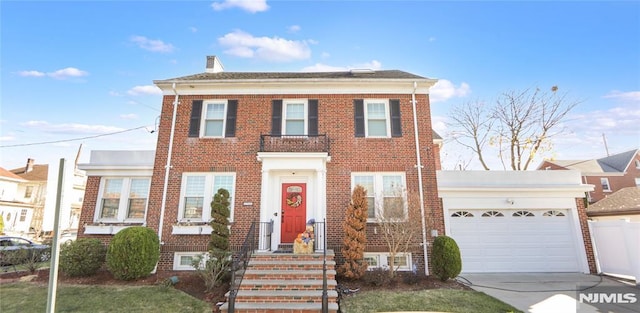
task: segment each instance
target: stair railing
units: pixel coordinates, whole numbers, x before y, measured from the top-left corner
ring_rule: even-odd
[[[252,222],[251,226],[240,250],[233,255],[231,267],[231,282],[229,294],[229,299],[228,312],[233,313],[235,312],[235,300],[245,272],[248,264],[256,245],[256,222]]]
[[[327,272],[327,264],[326,266],[327,260],[327,250],[326,227],[326,217],[323,222],[323,232],[324,236],[323,251],[323,280],[322,303],[322,312],[324,313],[328,313],[328,299]]]

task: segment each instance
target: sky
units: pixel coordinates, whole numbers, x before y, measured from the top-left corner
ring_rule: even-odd
[[[24,166],[30,157],[40,164],[57,164],[61,157],[74,161],[81,144],[80,163],[88,163],[91,150],[155,150],[162,94],[152,81],[204,72],[206,55],[217,55],[229,72],[337,71],[366,68],[377,70],[396,69],[439,80],[430,91],[433,128],[444,137],[442,169],[454,169],[464,164],[466,169],[480,169],[472,154],[453,141],[449,114],[454,106],[471,101],[493,102],[503,92],[555,86],[579,103],[562,125],[562,133],[553,139],[553,150],[539,157],[562,159],[593,159],[612,154],[640,148],[640,1],[532,1],[271,1],[267,0],[165,1],[2,1],[0,5],[0,167],[11,169]],[[490,164],[498,164],[496,157],[490,154]]]

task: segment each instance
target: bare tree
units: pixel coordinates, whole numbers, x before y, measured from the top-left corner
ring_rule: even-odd
[[[421,232],[421,225],[419,209],[419,195],[413,193],[408,195],[407,203],[405,203],[401,194],[396,197],[387,197],[385,203],[384,210],[377,213],[377,225],[380,227],[383,239],[389,251],[389,274],[391,278],[395,277],[396,272],[399,267],[395,265],[396,256],[408,253],[411,249],[419,244]]]
[[[488,146],[498,150],[498,156],[503,165],[503,169],[520,170],[527,170],[533,160],[537,155],[552,150],[551,138],[562,131],[561,124],[565,119],[570,111],[581,102],[567,99],[566,93],[560,94],[557,86],[553,86],[549,91],[543,91],[538,88],[531,88],[520,91],[511,91],[503,93],[496,101],[494,107],[486,108],[482,102],[465,103],[453,109],[450,116],[454,130],[456,142],[472,150],[486,171],[490,169],[486,162],[485,153]]]

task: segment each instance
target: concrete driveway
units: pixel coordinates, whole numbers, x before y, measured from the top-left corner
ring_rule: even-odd
[[[640,289],[630,284],[626,284],[607,277],[577,273],[484,273],[466,274],[462,273],[456,280],[469,285],[475,290],[480,291],[511,305],[524,312],[537,313],[584,313],[599,312],[632,313],[640,312]],[[583,298],[582,304],[578,300],[581,294],[592,298]],[[600,299],[589,303],[589,299]]]

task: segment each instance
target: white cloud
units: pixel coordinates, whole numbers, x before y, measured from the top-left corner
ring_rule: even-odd
[[[432,42],[436,41],[436,37],[431,36],[431,37],[428,38],[429,43],[430,42]]]
[[[122,119],[129,120],[138,119],[138,115],[133,113],[129,113],[131,114],[121,114],[120,117]]]
[[[71,67],[68,67],[63,69],[55,71],[56,72],[48,73],[47,75],[56,79],[65,79],[73,77],[78,77],[87,76],[88,72]]]
[[[326,52],[322,52],[321,55],[322,58],[325,59],[330,57],[331,56],[330,53]]]
[[[432,103],[443,101],[447,100],[454,97],[463,97],[467,95],[471,92],[470,87],[467,83],[463,82],[457,88],[451,81],[444,79],[440,79],[434,86],[430,88],[429,96]]]
[[[210,5],[214,10],[219,11],[236,7],[251,13],[261,12],[270,9],[265,0],[225,0],[221,2],[214,2]]]
[[[604,98],[608,98],[625,102],[633,102],[640,103],[640,91],[620,92],[622,91],[619,91],[615,90],[610,92],[606,95],[602,97]]]
[[[283,62],[308,59],[311,55],[311,51],[308,45],[309,41],[297,41],[276,37],[256,37],[240,30],[235,31],[227,34],[222,37],[218,38],[218,42],[223,46],[228,48],[224,52],[238,57],[258,59],[275,62]]]
[[[4,136],[0,136],[0,142],[13,141],[17,139],[13,136],[11,135],[8,135]]]
[[[141,95],[162,95],[162,92],[157,86],[153,85],[146,85],[142,86],[136,86],[127,91],[127,94],[134,96]]]
[[[298,25],[292,25],[288,27],[288,32],[293,33],[299,32],[301,29],[302,28]]]
[[[130,41],[136,44],[141,48],[150,51],[155,52],[168,53],[173,51],[174,49],[173,45],[165,43],[161,40],[155,40],[149,39],[143,36],[135,35],[130,38]]]
[[[194,33],[195,33],[199,30],[195,27],[189,27],[189,30]]]
[[[46,75],[45,73],[39,71],[31,70],[29,71],[22,71],[18,72],[19,77],[20,76],[27,77],[42,77]]]
[[[376,60],[371,60],[373,61],[347,66],[335,66],[319,63],[309,66],[305,67],[300,71],[307,72],[331,72],[344,71],[348,71],[352,69],[367,69],[378,70],[382,68],[382,63]]]
[[[48,122],[44,121],[32,121],[28,121],[20,125],[37,130],[50,133],[82,134],[102,134],[116,132],[124,130],[123,128],[116,127],[112,126],[98,125],[93,125],[74,123],[52,124]]]
[[[109,95],[112,96],[117,97],[122,96],[119,92],[115,91],[109,91]]]

